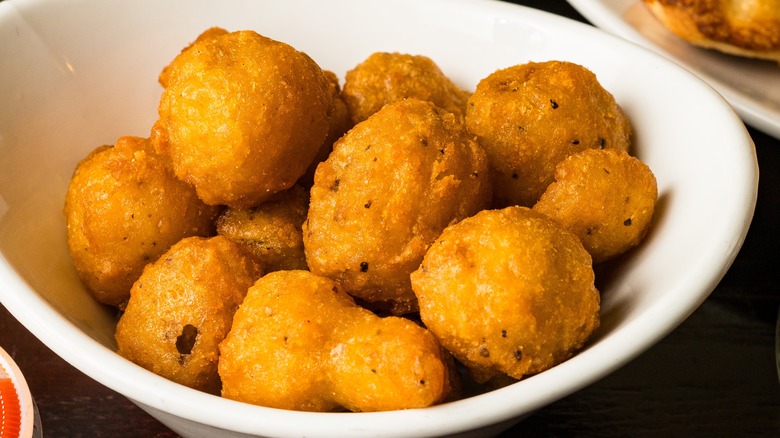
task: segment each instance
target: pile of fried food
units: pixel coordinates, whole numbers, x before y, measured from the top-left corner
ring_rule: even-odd
[[[101,146],[77,164],[65,201],[69,250],[78,275],[97,300],[121,310],[115,334],[119,354],[149,370],[191,388],[258,405],[305,411],[375,411],[425,407],[464,396],[465,379],[492,388],[546,370],[580,351],[599,324],[600,295],[595,286],[593,265],[617,257],[639,244],[649,229],[657,197],[656,181],[649,167],[628,153],[632,139],[629,119],[587,68],[562,61],[530,62],[502,69],[481,80],[472,94],[459,88],[427,56],[377,52],[346,73],[344,84],[301,51],[256,33],[215,28],[205,31],[162,71],[159,116],[148,138],[120,137],[113,146]]]
[[[780,0],[642,0],[647,9],[670,31],[684,40],[697,46],[713,49],[736,56],[769,60],[780,63]]]

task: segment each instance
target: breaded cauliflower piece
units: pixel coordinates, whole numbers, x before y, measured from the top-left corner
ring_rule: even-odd
[[[198,40],[176,57],[168,67],[167,82],[158,107],[159,118],[153,129],[152,139],[159,153],[170,156],[177,177],[195,186],[200,198],[209,205],[223,204],[235,208],[247,208],[257,205],[277,192],[291,187],[305,172],[325,140],[329,127],[333,101],[330,81],[316,63],[305,54],[286,44],[260,35],[253,31],[237,31]]]
[[[338,142],[329,158],[317,167],[307,220],[303,225],[304,245],[307,262],[312,272],[340,281],[349,293],[375,306],[388,307],[396,315],[417,309],[408,275],[418,267],[427,248],[447,225],[472,215],[489,204],[491,190],[485,154],[457,117],[428,102],[409,99],[388,105],[365,121],[357,125]]]
[[[65,201],[64,213],[66,218],[69,251],[78,276],[95,298],[103,303],[122,308],[129,298],[131,287],[147,264],[154,261],[180,239],[190,236],[206,236],[214,233],[213,222],[220,208],[205,205],[197,196],[192,187],[176,178],[169,162],[154,151],[148,139],[126,136],[118,139],[113,147],[105,146],[97,148],[78,164],[71,179]]]
[[[440,107],[461,117],[465,115],[466,103],[470,94],[457,86],[445,75],[434,61],[426,56],[401,53],[375,52],[361,63],[346,73],[342,96],[350,112],[354,124],[358,123],[366,119],[387,104],[409,98],[429,101]]]
[[[313,411],[327,411],[344,408],[354,411],[378,411],[426,407],[442,401],[450,391],[450,372],[445,354],[432,334],[411,321],[400,317],[381,318],[356,304],[338,283],[305,271],[276,271],[263,277],[251,288],[235,316],[232,329],[220,346],[219,374],[223,380],[223,397],[259,405],[287,409]]]
[[[615,257],[638,245],[645,237],[650,227],[658,194],[656,179],[649,167],[636,158],[623,151],[615,149],[589,149],[573,155],[558,164],[555,175],[556,181],[549,186],[533,209],[548,216],[579,237],[585,248],[591,255],[595,264]]]
[[[485,210],[446,229],[428,251],[419,269],[411,274],[412,286],[418,298],[422,320],[448,350],[468,368],[476,381],[483,382],[504,374],[516,379],[545,370],[567,359],[581,348],[599,324],[600,295],[594,284],[594,274],[590,256],[576,237],[545,216],[528,208],[515,206],[499,210]]]
[[[533,206],[553,179],[555,167],[560,161],[573,153],[589,148],[614,148],[627,151],[631,143],[631,127],[628,119],[611,94],[601,86],[594,74],[584,67],[570,62],[549,61],[540,63],[530,62],[498,70],[480,81],[468,103],[466,121],[468,129],[476,135],[489,157],[495,188],[495,207],[499,208],[512,205]]]
[[[217,369],[219,352],[218,346],[230,330],[235,312],[252,284],[263,275],[262,266],[245,250],[225,237],[217,236],[212,238],[191,237],[178,242],[156,262],[148,266],[133,287],[127,307],[118,323],[115,335],[120,355],[153,372],[175,382],[210,393],[219,394],[221,385]]]

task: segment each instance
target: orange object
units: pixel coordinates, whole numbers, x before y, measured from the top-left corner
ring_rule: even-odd
[[[6,351],[0,348],[0,438],[28,438],[33,436],[34,428],[34,407],[30,393],[23,375]]]
[[[15,385],[10,378],[0,378],[0,438],[15,438],[19,436],[21,425],[21,410],[19,398],[17,394]],[[2,376],[3,372],[0,372],[0,376]]]

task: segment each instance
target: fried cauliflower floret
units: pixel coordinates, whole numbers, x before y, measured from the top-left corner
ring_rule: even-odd
[[[463,117],[469,94],[455,85],[430,58],[420,55],[396,53],[376,52],[346,74],[342,95],[355,124],[366,119],[387,104],[408,98],[430,101],[441,108]]]
[[[95,298],[100,302],[122,308],[128,299],[133,282],[140,276],[145,265],[155,260],[180,238],[196,235],[203,236],[213,233],[213,220],[219,211],[201,202],[192,188],[176,178],[169,164],[164,158],[157,155],[147,139],[135,137],[120,137],[114,146],[104,146],[96,149],[78,164],[70,182],[65,201],[64,213],[66,217],[69,252],[78,276]]]
[[[330,122],[327,135],[316,156],[309,166],[305,174],[298,181],[299,184],[309,189],[313,183],[314,174],[319,163],[327,159],[332,150],[333,144],[349,130],[353,125],[348,109],[341,96],[341,89],[338,78],[335,73],[326,70],[324,73],[329,82],[330,92],[333,99],[329,117]]]
[[[197,41],[173,60],[169,67],[167,83],[158,107],[159,118],[153,129],[152,138],[159,153],[170,156],[177,177],[195,186],[199,197],[209,205],[224,204],[234,208],[249,208],[290,187],[303,175],[325,140],[328,130],[332,98],[329,81],[318,65],[308,56],[288,45],[262,36],[252,31],[237,31]]]
[[[306,258],[311,272],[340,281],[349,293],[375,306],[386,308],[397,315],[417,308],[408,275],[418,267],[428,247],[447,225],[472,215],[488,204],[491,190],[485,154],[457,117],[428,102],[410,99],[390,104],[354,128],[337,142],[330,157],[318,166],[312,190],[308,216],[303,228]]]
[[[381,318],[356,304],[337,282],[304,271],[279,271],[265,275],[251,288],[235,316],[232,329],[220,346],[219,372],[223,382],[223,397],[265,406],[287,409],[313,411],[327,411],[344,408],[354,411],[376,411],[426,407],[441,401],[450,390],[449,373],[440,345],[428,331],[408,320],[397,317]]]
[[[296,184],[291,189],[277,194],[271,199],[258,206],[247,209],[226,209],[216,221],[217,234],[225,236],[244,246],[262,262],[267,272],[283,270],[307,269],[301,227],[307,216],[309,196],[307,191]]]
[[[591,149],[570,156],[558,165],[555,174],[556,181],[549,186],[533,209],[548,216],[573,233],[579,238],[596,263],[612,258],[625,252],[639,244],[648,232],[657,200],[657,185],[655,177],[649,167],[636,158],[623,151],[612,149],[597,150]]]
[[[490,160],[491,172],[495,186],[495,207],[521,205],[532,207],[553,179],[555,166],[562,160],[573,153],[590,148],[614,148],[627,151],[630,146],[631,129],[629,121],[611,94],[601,86],[593,73],[580,65],[567,62],[550,61],[541,63],[531,62],[496,71],[479,82],[469,101],[466,117],[467,128],[477,135]]]
[[[516,206],[498,210],[485,210],[446,229],[428,251],[419,269],[411,274],[412,285],[418,298],[422,320],[446,348],[469,369],[476,381],[483,382],[503,373],[516,379],[546,370],[568,358],[583,345],[599,324],[600,296],[594,285],[594,275],[590,256],[576,237],[546,217],[527,208]]]
[[[156,262],[148,266],[133,287],[127,307],[118,323],[115,335],[120,355],[153,372],[178,383],[217,395],[221,386],[217,369],[219,351],[218,346],[230,329],[234,314],[249,288],[263,273],[261,265],[239,246],[225,237],[218,236],[211,238],[188,237],[175,245]]]
[[[196,40],[184,48],[181,52],[187,51],[197,43],[207,40],[215,39],[220,36],[229,33],[227,30],[219,27],[213,27],[206,30],[199,35]],[[170,64],[162,69],[158,77],[158,82],[163,88],[167,87],[170,69]]]

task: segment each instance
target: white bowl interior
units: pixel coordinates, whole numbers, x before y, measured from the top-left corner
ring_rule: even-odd
[[[0,8],[0,142],[0,301],[50,348],[90,376],[142,405],[172,426],[189,434],[203,427],[266,435],[395,436],[456,432],[513,420],[589,384],[635,357],[680,324],[705,299],[729,267],[741,245],[752,217],[757,187],[757,168],[754,147],[739,118],[717,94],[681,69],[644,50],[577,23],[521,7],[490,1],[454,0],[373,2],[342,0],[336,2],[296,1],[86,1],[6,0]],[[149,136],[161,90],[156,81],[160,69],[203,30],[216,25],[231,30],[250,29],[295,46],[340,76],[374,51],[396,51],[428,55],[455,81],[468,90],[494,69],[524,62],[556,59],[576,62],[592,69],[632,119],[636,133],[635,154],[653,169],[659,184],[659,204],[653,229],[642,246],[626,257],[597,271],[602,292],[602,326],[584,352],[548,371],[497,391],[425,410],[364,414],[319,414],[288,412],[240,404],[187,389],[151,374],[113,354],[116,313],[94,302],[78,281],[68,257],[63,212],[64,195],[75,164],[97,145],[112,144],[121,135]]]

